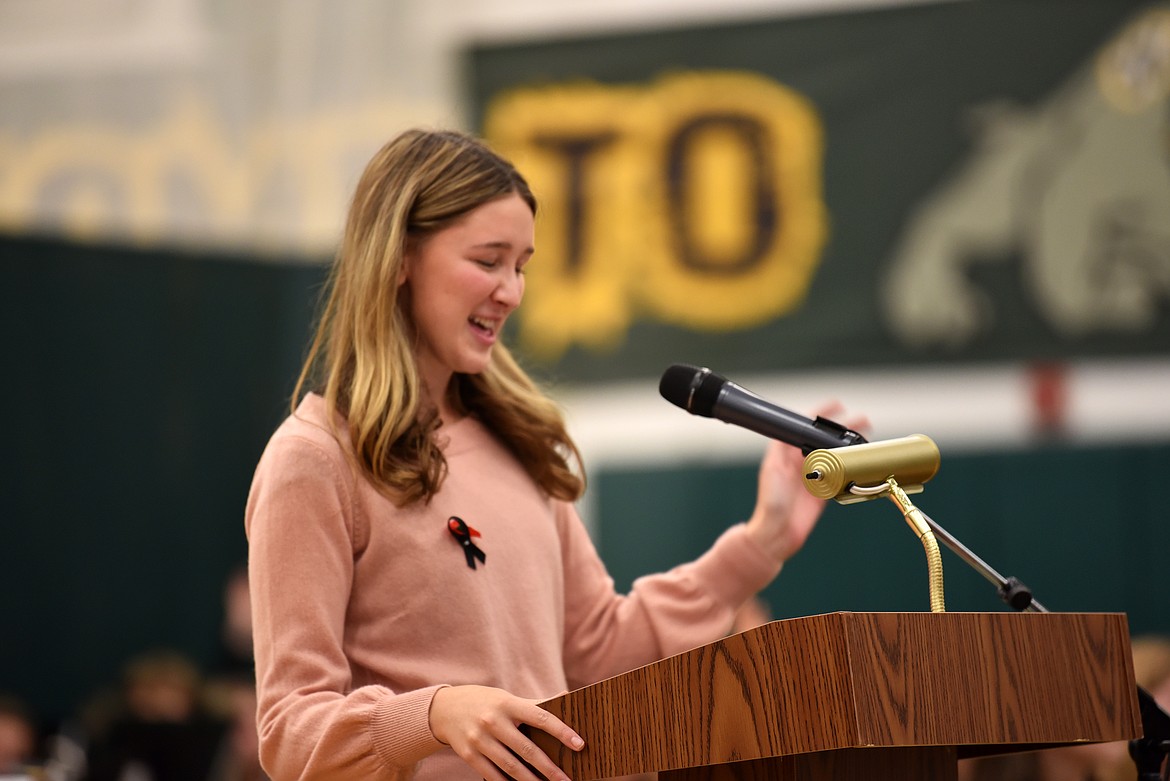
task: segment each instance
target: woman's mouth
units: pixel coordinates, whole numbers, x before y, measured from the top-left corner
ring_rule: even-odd
[[[469,318],[469,322],[475,330],[486,337],[494,337],[497,329],[498,321],[484,319],[473,316]]]

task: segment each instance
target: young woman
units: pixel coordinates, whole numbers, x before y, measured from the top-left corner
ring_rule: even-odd
[[[764,455],[757,505],[749,521],[733,526],[697,561],[636,582],[629,595],[618,595],[571,503],[584,491],[575,449],[556,406],[539,391],[498,340],[507,319],[522,301],[525,265],[532,259],[536,200],[518,172],[479,141],[459,133],[408,131],[390,142],[371,160],[357,187],[317,330],[294,396],[292,413],[274,434],[258,465],[247,507],[262,763],[275,780],[320,778],[535,779],[520,757],[552,780],[566,776],[520,732],[519,724],[534,725],[576,750],[584,744],[574,730],[535,705],[538,701],[716,639],[730,628],[737,609],[775,576],[784,560],[800,549],[823,507],[800,486],[801,454],[776,443]]]

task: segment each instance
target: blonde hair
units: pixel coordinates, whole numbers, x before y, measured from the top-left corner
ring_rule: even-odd
[[[340,246],[332,266],[317,327],[292,398],[293,411],[308,388],[316,389],[346,419],[354,456],[371,483],[402,505],[429,500],[439,490],[446,474],[446,462],[434,436],[440,424],[435,412],[425,412],[408,311],[400,304],[399,282],[408,245],[438,232],[482,204],[516,193],[536,212],[536,202],[526,182],[516,169],[477,139],[457,132],[410,130],[389,141],[368,163],[356,188]],[[456,374],[450,390],[457,410],[477,416],[515,455],[536,483],[550,496],[571,501],[582,494],[585,482],[572,468],[581,464],[578,450],[567,433],[560,410],[544,395],[502,344],[495,345],[489,367],[480,375]]]

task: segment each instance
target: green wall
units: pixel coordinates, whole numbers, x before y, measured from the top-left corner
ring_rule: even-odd
[[[1162,480],[1170,466],[1170,443],[1101,447],[1045,447],[1032,450],[948,456],[944,451],[940,472],[913,501],[924,512],[1005,577],[1018,576],[1049,611],[1127,612],[1132,633],[1170,632],[1170,525]],[[736,466],[603,471],[594,476],[601,550],[620,589],[628,586],[636,576],[666,568],[699,554],[728,523],[747,518],[754,503],[756,464]],[[922,546],[891,501],[883,500],[848,506],[830,504],[805,548],[786,567],[764,594],[776,618],[840,611],[920,611],[929,609],[926,561]],[[944,580],[948,611],[1007,611],[989,582],[943,547]]]
[[[305,340],[320,268],[258,263],[243,258],[74,246],[50,240],[0,240],[0,325],[6,340],[0,406],[4,413],[0,491],[0,690],[24,696],[46,719],[62,715],[97,686],[115,683],[128,656],[160,645],[181,649],[206,666],[218,651],[222,586],[228,572],[246,558],[242,511],[252,472],[266,439],[282,417]]]

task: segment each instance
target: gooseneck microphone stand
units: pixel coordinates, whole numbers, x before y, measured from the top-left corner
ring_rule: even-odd
[[[1020,612],[1036,612],[1045,613],[1050,612],[1034,598],[1030,589],[1016,577],[1004,577],[923,512],[923,517],[937,538],[996,587],[1000,598],[1013,609]]]
[[[1139,709],[1143,730],[1143,737],[1129,741],[1129,752],[1137,768],[1137,781],[1166,781],[1170,776],[1170,764],[1165,774],[1160,771],[1170,752],[1170,717],[1146,690],[1138,685],[1137,690]],[[1000,598],[1015,611],[1045,613],[1050,612],[1034,598],[1030,589],[1015,577],[1004,577],[923,512],[922,516],[937,538],[996,587]]]

